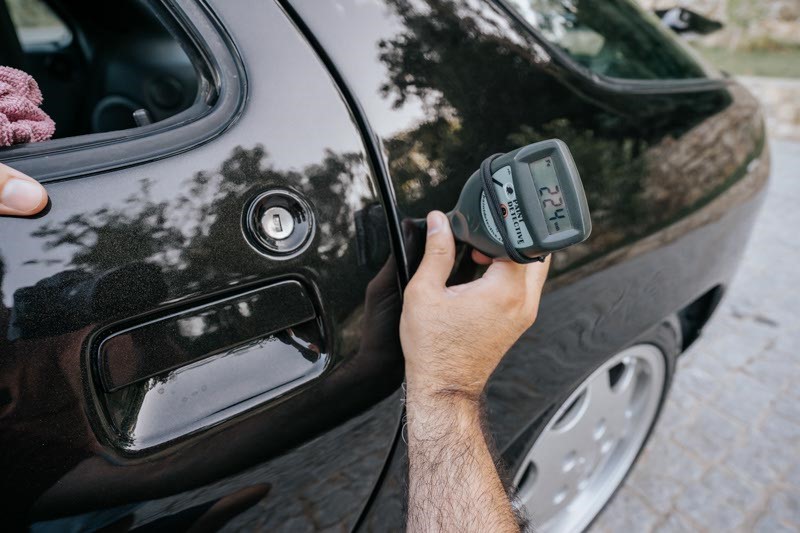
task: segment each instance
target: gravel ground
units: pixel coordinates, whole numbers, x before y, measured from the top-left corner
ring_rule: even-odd
[[[592,528],[592,532],[750,531],[772,533],[800,531],[800,291],[800,234],[800,142],[772,141],[772,181],[747,252],[729,292],[702,336],[681,360],[673,389],[659,424],[646,449],[626,483]]]

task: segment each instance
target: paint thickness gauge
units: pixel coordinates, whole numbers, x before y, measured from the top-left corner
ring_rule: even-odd
[[[542,260],[548,254],[586,240],[591,233],[591,222],[586,198],[579,174],[567,145],[558,139],[551,139],[532,144],[505,154],[496,154],[484,160],[480,168],[467,180],[456,207],[448,214],[455,237],[491,257],[507,257],[521,263]]]

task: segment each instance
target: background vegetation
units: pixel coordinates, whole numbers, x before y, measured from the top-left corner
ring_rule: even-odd
[[[723,23],[723,29],[708,36],[689,38],[693,46],[708,60],[720,68],[734,74],[741,75],[792,78],[800,77],[800,1],[796,0],[638,0],[647,9],[663,9],[680,6]]]

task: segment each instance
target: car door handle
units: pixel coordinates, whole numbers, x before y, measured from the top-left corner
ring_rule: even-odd
[[[166,316],[149,320],[112,333],[99,343],[97,365],[101,384],[108,394],[133,384],[226,351],[314,319],[316,315],[314,307],[303,286],[298,281],[284,281],[270,286],[252,290]]]

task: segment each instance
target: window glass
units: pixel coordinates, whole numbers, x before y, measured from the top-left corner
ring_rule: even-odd
[[[41,107],[55,123],[54,140],[85,135],[128,130],[164,121],[182,113],[196,104],[198,113],[207,108],[210,102],[197,96],[201,85],[202,65],[196,65],[178,34],[174,31],[160,2],[143,2],[139,0],[115,0],[111,2],[92,2],[90,9],[80,1],[48,4],[45,0],[5,0],[22,44],[22,58],[10,57],[9,66],[23,70],[35,80],[44,96]],[[58,13],[50,8],[58,5]],[[82,46],[77,46],[79,34]],[[64,22],[69,20],[69,29]]]
[[[548,41],[562,50],[579,64],[594,72],[608,77],[640,80],[697,78],[706,77],[707,73],[692,54],[677,39],[669,30],[663,27],[655,17],[647,14],[629,0],[507,0],[508,4],[513,8]]]
[[[43,0],[6,0],[12,20],[17,30],[19,40],[23,49],[27,50],[44,47],[64,47],[69,45],[72,39],[72,34],[67,26],[52,10]]]

